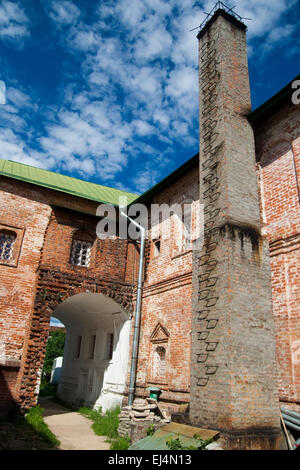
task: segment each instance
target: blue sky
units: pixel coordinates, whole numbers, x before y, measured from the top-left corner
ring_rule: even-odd
[[[37,0],[9,1],[3,0],[0,4],[0,79],[6,83],[6,104],[0,106],[0,158],[10,159],[117,188],[140,193],[152,186],[198,152],[197,31],[189,32],[202,22],[205,16],[203,11],[209,11],[216,1],[169,0],[107,0]],[[235,0],[237,14],[253,20],[245,20],[247,27],[249,68],[253,110],[299,74],[299,0]]]

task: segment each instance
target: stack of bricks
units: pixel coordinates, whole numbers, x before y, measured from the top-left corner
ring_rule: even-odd
[[[131,441],[133,441],[132,436],[135,432],[134,428],[142,432],[142,437],[145,437],[147,429],[152,424],[156,428],[162,425],[170,422],[160,408],[156,400],[151,398],[144,399],[140,398],[136,398],[132,405],[124,406],[121,411],[119,418],[120,423],[118,430],[119,435],[123,437],[127,435],[127,436],[131,437]]]

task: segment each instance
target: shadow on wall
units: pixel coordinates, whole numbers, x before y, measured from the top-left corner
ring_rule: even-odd
[[[14,396],[14,392],[18,374],[19,370],[19,366],[11,364],[1,364],[0,367],[0,416],[6,419],[12,416],[19,408]]]

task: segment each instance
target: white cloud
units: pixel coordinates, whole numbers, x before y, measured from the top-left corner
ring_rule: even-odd
[[[3,159],[16,161],[33,166],[45,168],[50,168],[54,164],[53,159],[49,158],[47,160],[43,158],[43,155],[38,152],[33,150],[27,151],[24,141],[15,133],[10,129],[0,128],[0,158]]]
[[[137,69],[136,70],[134,66],[131,71],[131,76],[127,82],[126,86],[132,90],[132,92],[138,92],[144,93],[147,95],[155,96],[157,100],[158,96],[157,95],[161,93],[162,85],[162,81],[164,77],[159,68],[151,67],[147,67],[142,67],[141,69]]]
[[[197,92],[197,71],[191,67],[184,66],[186,67],[177,68],[173,70],[170,74],[166,91],[169,95],[175,98],[179,98],[183,95],[189,94],[190,92],[195,93]]]
[[[171,118],[168,112],[165,111],[160,109],[154,112],[153,118],[155,122],[159,122],[161,126],[166,127],[167,127],[169,123]]]
[[[128,0],[120,0],[117,4],[115,9],[115,13],[117,13],[122,22],[126,28],[133,31],[137,27],[138,27],[146,14],[148,9],[145,3],[141,0],[131,0],[129,3]]]
[[[54,0],[51,4],[49,11],[49,17],[58,25],[70,25],[75,23],[78,19],[81,13],[79,9],[73,2],[66,0],[63,1],[59,0]]]
[[[3,150],[13,158],[26,162],[38,161],[38,166],[51,167],[84,176],[98,176],[103,183],[121,187],[119,178],[134,165],[135,171],[131,190],[145,190],[160,179],[161,172],[175,146],[183,152],[196,152],[198,147],[198,50],[197,31],[189,31],[201,24],[205,17],[203,10],[208,11],[215,5],[215,0],[198,3],[193,0],[111,0],[104,2],[94,1],[94,15],[88,19],[75,3],[68,0],[48,2],[48,12],[54,32],[67,53],[80,64],[72,76],[72,71],[64,77],[56,104],[45,107],[34,101],[32,94],[14,84],[8,91],[8,101],[2,114],[3,122],[9,122],[11,133],[2,134]],[[254,18],[250,21],[245,21],[248,27],[248,48],[258,54],[268,53],[282,38],[288,39],[293,32],[294,24],[280,25],[280,19],[296,0],[239,0],[235,10],[239,15]],[[11,37],[20,37],[28,35],[30,23],[19,2],[3,1],[0,8],[0,32],[11,29]],[[42,129],[37,131],[31,127],[30,113],[39,110]],[[258,52],[255,41],[259,38],[263,44]],[[31,148],[40,148],[35,153]]]
[[[284,26],[279,26],[271,30],[268,36],[268,42],[272,44],[282,40],[287,37],[288,37],[292,34],[295,29],[295,25],[288,24]]]
[[[2,105],[6,104],[6,85],[4,81],[0,80],[0,104]]]
[[[160,23],[159,19],[158,19],[153,16],[143,22],[143,31],[140,32],[134,46],[134,55],[137,60],[152,60],[156,58],[163,58],[170,57],[170,53],[172,42],[172,37],[165,27]]]
[[[26,107],[26,108],[30,108],[34,106],[29,95],[25,93],[21,90],[17,88],[13,87],[9,87],[7,91],[7,98],[9,102],[10,102],[19,109]]]
[[[17,43],[20,45],[22,45],[24,39],[30,35],[29,26],[30,21],[25,12],[23,8],[17,2],[13,2],[5,0],[0,4],[0,39],[7,40]]]
[[[136,120],[132,123],[138,135],[143,136],[148,136],[152,135],[153,136],[155,132],[155,129],[150,125],[149,125],[147,121],[140,120]]]

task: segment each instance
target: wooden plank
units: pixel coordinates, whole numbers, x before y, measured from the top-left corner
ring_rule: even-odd
[[[216,437],[219,433],[219,431],[210,429],[200,428],[183,424],[171,422],[160,428],[160,430],[166,432],[170,432],[185,436],[192,438],[195,434],[199,435],[201,439],[205,440],[207,439]]]

